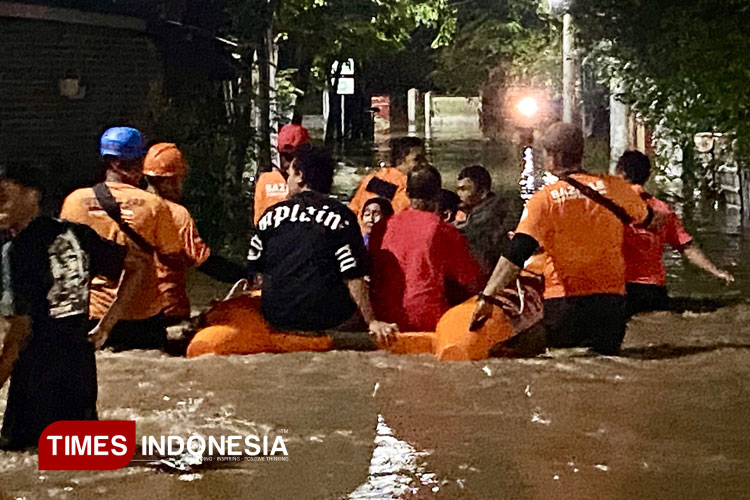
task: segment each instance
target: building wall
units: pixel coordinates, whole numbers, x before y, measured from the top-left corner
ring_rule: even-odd
[[[51,170],[55,190],[65,191],[91,180],[97,164],[97,138],[107,126],[129,123],[139,114],[150,83],[162,79],[163,63],[159,52],[144,31],[116,27],[119,23],[91,25],[82,23],[3,17],[0,11],[0,161],[17,160],[41,163]],[[79,100],[60,96],[58,81],[67,76],[79,77],[81,86],[85,86],[85,96]]]

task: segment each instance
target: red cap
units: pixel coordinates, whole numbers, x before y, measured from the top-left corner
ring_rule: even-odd
[[[300,146],[309,142],[310,138],[307,130],[302,125],[296,124],[287,124],[281,128],[278,134],[278,150],[281,152],[289,152],[295,150]]]

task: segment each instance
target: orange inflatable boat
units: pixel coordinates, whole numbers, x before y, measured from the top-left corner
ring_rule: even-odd
[[[324,352],[334,349],[333,339],[328,336],[311,337],[273,331],[260,314],[258,299],[254,297],[240,297],[220,303],[209,312],[212,322],[198,332],[188,346],[187,357],[191,358],[207,354],[229,355],[236,354],[279,353],[302,351]],[[492,317],[476,332],[469,331],[468,327],[477,299],[472,299],[451,309],[440,319],[435,332],[401,332],[390,346],[380,346],[394,354],[434,354],[440,361],[474,361],[487,359],[494,348],[516,335],[516,330],[504,312],[497,307]]]
[[[394,354],[434,354],[440,361],[473,361],[487,359],[495,348],[538,323],[542,318],[540,281],[535,276],[527,274],[521,277],[515,286],[505,291],[497,302],[501,305],[493,305],[493,315],[476,333],[469,330],[470,319],[476,305],[476,297],[448,310],[439,321],[435,332],[401,332],[389,346],[378,346]],[[232,354],[281,353],[301,351],[323,352],[334,349],[334,339],[327,335],[319,336],[307,336],[275,331],[265,320],[260,311],[260,296],[244,295],[216,303],[204,316],[204,328],[197,333],[188,346],[187,354],[190,358],[207,354],[227,355]],[[368,342],[369,337],[363,333],[361,338]]]
[[[327,336],[312,337],[276,332],[265,320],[260,312],[260,297],[248,295],[244,295],[217,303],[206,314],[204,319],[206,327],[197,332],[187,348],[187,357],[194,357],[206,354],[217,354],[221,355],[236,354],[279,353],[302,351],[327,351],[333,349],[333,340]]]

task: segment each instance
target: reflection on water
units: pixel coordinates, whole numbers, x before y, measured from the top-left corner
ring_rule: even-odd
[[[384,416],[378,413],[378,419],[375,438],[375,447],[370,465],[368,480],[348,496],[348,500],[399,500],[405,498],[424,498],[426,491],[437,493],[440,488],[434,473],[427,472],[423,463],[423,458],[429,454],[424,451],[418,451],[408,443],[401,440],[394,436],[394,432],[385,422]]]
[[[345,352],[216,357],[189,360],[148,353],[98,354],[101,418],[136,418],[139,435],[275,433],[287,428],[289,462],[245,462],[188,468],[134,466],[113,472],[37,472],[35,456],[25,453],[0,453],[0,497],[75,499],[114,498],[289,498],[302,499],[397,498],[479,499],[498,498],[622,499],[627,498],[744,498],[750,483],[750,436],[745,419],[750,410],[750,306],[739,305],[707,313],[656,313],[635,317],[629,328],[623,358],[592,357],[579,350],[555,350],[546,357],[523,360],[494,359],[479,363],[440,364],[428,356],[395,356],[378,353]]]
[[[38,472],[35,454],[0,452],[0,498],[109,499],[158,498],[163,499],[240,498],[339,499],[350,498],[525,499],[746,498],[750,482],[750,433],[746,425],[750,402],[750,306],[741,303],[721,308],[724,302],[741,302],[749,291],[748,261],[743,237],[722,234],[720,224],[704,214],[687,213],[685,222],[713,260],[732,269],[741,284],[730,289],[687,268],[671,254],[668,259],[670,285],[675,295],[718,299],[712,312],[653,313],[636,317],[629,326],[622,358],[593,357],[576,350],[556,350],[545,357],[523,360],[495,359],[480,363],[441,364],[428,356],[393,356],[382,353],[345,352],[215,357],[186,360],[150,352],[98,353],[101,419],[136,419],[139,435],[275,434],[287,429],[288,462],[237,462],[216,466],[170,462],[154,468],[140,463],[116,472]],[[480,162],[490,166],[498,186],[517,186],[519,171],[502,148],[481,142],[452,142],[433,145],[432,156],[448,182],[463,165]],[[191,294],[202,303],[227,291],[193,274]],[[0,390],[0,412],[4,409],[7,389]]]

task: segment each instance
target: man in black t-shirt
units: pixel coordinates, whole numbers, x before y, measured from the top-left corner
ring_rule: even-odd
[[[0,388],[10,376],[11,382],[0,437],[0,449],[19,449],[36,447],[41,433],[51,423],[60,420],[96,420],[97,382],[94,349],[102,344],[121,315],[129,299],[137,294],[141,284],[140,259],[133,260],[134,252],[126,259],[125,248],[102,238],[88,227],[39,215],[42,175],[38,170],[21,165],[5,167],[0,173],[0,227],[5,233],[0,245],[0,311],[3,339],[0,355]],[[124,264],[127,269],[122,279],[118,297],[93,331],[88,332],[89,287],[91,278],[100,274],[116,281],[121,275]]]
[[[348,208],[326,194],[330,191],[333,175],[333,161],[325,151],[304,145],[296,151],[294,159],[284,172],[289,187],[289,199],[275,205],[264,213],[257,225],[258,233],[253,237],[248,257],[250,274],[263,273],[262,312],[267,321],[278,330],[295,330],[316,331],[336,328],[349,319],[359,310],[376,340],[387,342],[397,333],[396,325],[377,321],[372,311],[367,284],[364,280],[366,252],[356,217]]]

